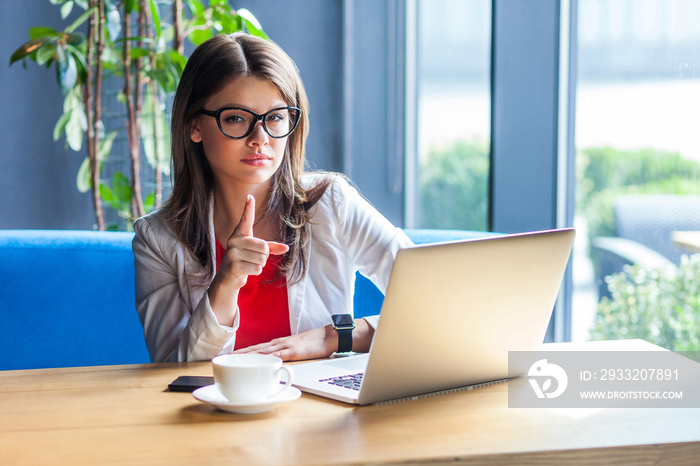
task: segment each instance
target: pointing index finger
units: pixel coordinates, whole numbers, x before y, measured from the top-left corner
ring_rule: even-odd
[[[245,236],[253,236],[253,227],[255,220],[255,197],[249,194],[247,197],[245,206],[243,214],[239,223],[234,231],[234,234],[239,234]]]

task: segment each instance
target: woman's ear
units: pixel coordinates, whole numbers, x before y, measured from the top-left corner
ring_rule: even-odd
[[[199,118],[193,118],[190,124],[190,136],[191,140],[195,143],[199,143],[202,141],[202,137],[201,132],[199,125]]]

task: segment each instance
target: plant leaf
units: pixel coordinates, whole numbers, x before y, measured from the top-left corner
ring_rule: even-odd
[[[187,63],[187,58],[178,52],[174,50],[169,50],[168,55],[172,63],[178,68],[180,76]]]
[[[111,47],[105,47],[102,52],[101,59],[104,65],[112,65],[117,69],[121,67],[121,57],[116,54],[115,50]]]
[[[72,11],[74,5],[73,1],[68,1],[62,5],[60,9],[61,17],[63,19],[67,18],[70,14]]]
[[[100,183],[99,188],[99,192],[100,198],[114,209],[118,210],[120,206],[118,200],[116,196],[110,187],[103,183]]]
[[[49,43],[39,48],[36,53],[36,63],[42,66],[48,63],[56,57],[56,45]]]
[[[82,163],[79,169],[76,181],[77,189],[82,193],[88,192],[91,188],[92,184],[90,174],[90,162],[89,157],[86,157]],[[99,174],[101,170],[102,162],[107,159],[117,132],[116,130],[108,134],[105,139],[101,140],[97,156],[98,165],[97,169]],[[102,198],[103,183],[98,188],[100,191],[100,195]]]
[[[118,171],[113,176],[112,184],[114,192],[116,198],[119,202],[120,208],[124,208],[128,209],[132,199],[132,190],[130,184],[130,180],[122,173]]]
[[[84,132],[83,125],[83,121],[85,118],[83,111],[71,111],[69,119],[65,126],[66,142],[71,149],[77,152],[81,150],[82,146]],[[82,112],[82,118],[80,117]]]
[[[82,50],[73,46],[68,42],[65,47],[66,51],[70,52],[73,56],[80,64],[85,71],[87,69],[87,65],[86,58]]]
[[[100,164],[109,158],[109,155],[112,151],[112,146],[114,143],[114,139],[117,134],[117,130],[115,130],[110,132],[107,136],[100,139],[100,146],[97,150],[97,160]]]
[[[122,27],[121,16],[117,8],[112,7],[107,11],[106,18],[106,24],[110,39],[113,41],[118,38],[121,32]]]
[[[193,15],[201,13],[205,8],[202,2],[198,0],[184,0],[184,4],[189,8],[191,15]]]
[[[69,34],[74,32],[74,30],[80,26],[84,22],[88,19],[95,9],[94,7],[88,9],[75,20],[69,27],[64,30],[64,32]]]
[[[62,114],[58,120],[54,128],[53,135],[53,140],[56,141],[60,138],[62,133],[65,131],[67,123],[69,122],[71,116],[72,110]]]
[[[52,28],[48,27],[43,27],[34,27],[29,30],[30,39],[35,39],[43,37],[57,37],[55,38],[62,37],[63,33]]]
[[[118,130],[113,130],[104,138],[100,142],[100,146],[98,151],[97,158],[100,163],[107,160],[112,148],[114,140],[117,134]]]
[[[153,169],[158,169],[164,174],[169,175],[170,171],[170,151],[169,126],[162,108],[154,108],[152,93],[149,91],[144,95],[143,110],[141,121],[141,135],[145,154],[148,162]],[[154,129],[154,118],[158,127],[158,141],[155,140]]]
[[[125,11],[128,13],[130,13],[134,11],[136,3],[137,3],[136,0],[126,0],[124,1]]]
[[[154,0],[150,0],[150,6],[152,17],[154,24],[157,39],[159,38],[162,32],[159,12]]]
[[[144,200],[144,209],[146,213],[150,212],[155,206],[155,201],[156,197],[155,192],[151,192]]]
[[[71,53],[66,53],[65,48],[57,44],[56,50],[57,66],[57,73],[58,81],[65,94],[76,85],[77,79],[77,67],[75,61],[75,59]]]
[[[66,44],[71,46],[78,47],[82,45],[85,41],[86,40],[85,36],[79,33],[69,33],[71,34],[67,34],[67,37]]]
[[[147,56],[148,56],[149,52],[150,51],[142,48],[135,47],[130,50],[130,58],[133,60]]]
[[[260,23],[257,19],[249,10],[244,8],[237,9],[237,13],[245,22],[246,28],[250,34],[258,37],[267,38],[267,35],[263,32],[262,27]]]
[[[12,55],[10,61],[10,65],[19,60],[34,52],[38,49],[44,45],[49,42],[55,42],[55,38],[49,37],[42,37],[35,39],[31,40],[18,48]]]
[[[69,147],[75,151],[80,151],[82,146],[83,136],[87,126],[87,120],[82,101],[82,92],[80,87],[76,86],[67,94],[64,100],[63,109],[64,114],[69,113],[70,117],[65,126],[66,142]]]
[[[248,32],[250,34],[254,36],[266,39],[268,39],[268,37],[265,32],[264,32],[260,29],[257,28],[251,23],[248,20],[244,19],[245,28],[244,30]]]
[[[64,100],[63,108],[64,112],[77,109],[83,111],[82,90],[77,87],[67,94]]]
[[[86,156],[81,165],[78,171],[76,182],[77,189],[81,193],[85,193],[89,191],[91,187],[90,170],[90,164],[89,157]]]
[[[175,34],[175,30],[174,26],[169,26],[163,29],[161,39],[162,39],[164,43],[168,44],[172,42],[173,42]]]
[[[203,28],[197,28],[191,32],[188,36],[189,40],[196,46],[197,46],[214,36],[213,34],[209,29]]]

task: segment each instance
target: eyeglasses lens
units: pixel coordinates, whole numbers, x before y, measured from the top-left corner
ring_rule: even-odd
[[[239,138],[248,134],[252,128],[257,122],[255,115],[244,110],[236,109],[229,109],[224,111],[220,115],[220,119],[221,129],[228,135],[235,138]],[[296,119],[298,118],[298,111],[290,108],[280,108],[264,114],[263,125],[269,135],[277,138],[284,137],[291,133],[295,126]]]

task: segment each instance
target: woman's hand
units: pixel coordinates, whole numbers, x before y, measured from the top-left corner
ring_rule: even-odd
[[[285,361],[313,359],[328,357],[338,349],[338,335],[331,325],[322,327],[286,337],[275,339],[269,342],[252,346],[235,351],[234,353],[249,353],[270,354],[278,357]],[[365,319],[356,319],[353,334],[353,352],[368,352],[371,345],[374,330]]]
[[[255,199],[252,195],[248,195],[241,220],[226,243],[226,251],[219,268],[208,290],[209,297],[212,309],[221,325],[232,326],[237,307],[238,292],[246,284],[248,275],[260,275],[271,253],[277,255],[286,253],[289,249],[287,245],[254,237],[253,232],[253,227],[255,220]]]

